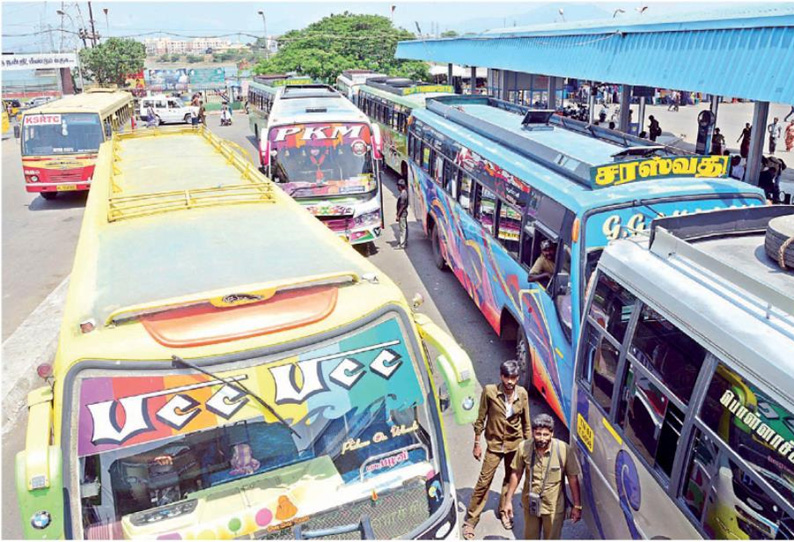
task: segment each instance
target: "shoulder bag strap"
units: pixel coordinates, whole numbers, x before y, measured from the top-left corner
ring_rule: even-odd
[[[557,443],[557,451],[558,463],[561,470],[562,482],[562,490],[564,497],[565,508],[568,508],[572,504],[569,499],[566,489],[567,485],[567,477],[565,471],[565,466],[563,465],[559,443]],[[570,450],[567,452],[570,453]]]

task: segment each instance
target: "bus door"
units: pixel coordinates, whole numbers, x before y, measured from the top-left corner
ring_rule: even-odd
[[[571,351],[573,314],[571,272],[572,253],[570,232],[574,214],[556,202],[544,197],[536,209],[532,210],[525,220],[521,237],[521,264],[527,274],[527,287],[520,292],[519,298],[522,314],[524,337],[519,336],[518,356],[527,369],[527,385],[536,387],[561,420],[567,425],[570,409],[573,363]]]

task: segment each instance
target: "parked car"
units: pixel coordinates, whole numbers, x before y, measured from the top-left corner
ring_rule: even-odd
[[[144,121],[148,121],[147,109],[150,104],[154,105],[155,114],[158,119],[158,124],[171,123],[190,123],[192,114],[198,114],[198,107],[186,105],[178,98],[170,96],[160,95],[155,96],[148,96],[140,98],[139,103],[139,117]]]
[[[50,96],[40,96],[42,97],[37,97],[27,102],[26,107],[28,109],[40,106],[51,101],[55,100],[57,98]]]

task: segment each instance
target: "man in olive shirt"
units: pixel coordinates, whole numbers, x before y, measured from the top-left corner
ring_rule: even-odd
[[[527,478],[522,495],[522,505],[524,510],[525,526],[524,538],[528,540],[540,539],[542,530],[542,539],[553,540],[560,539],[565,516],[564,475],[568,480],[573,500],[573,506],[570,517],[574,523],[580,520],[582,512],[579,482],[580,468],[575,456],[566,443],[553,437],[554,421],[548,414],[541,414],[532,420],[532,438],[522,442],[515,454],[503,511],[512,519],[513,515],[512,497],[525,470]],[[532,513],[535,506],[531,505],[530,500],[540,501],[536,514]]]
[[[533,282],[545,280],[548,281],[554,273],[555,267],[555,257],[556,247],[550,240],[543,240],[541,243],[541,254],[534,263],[529,272],[529,281]]]
[[[505,477],[502,487],[499,511],[504,508],[506,493],[511,474],[510,466],[518,446],[523,440],[530,437],[530,415],[527,391],[517,384],[519,373],[519,363],[513,359],[502,363],[500,367],[501,384],[490,384],[484,387],[480,401],[478,417],[474,424],[475,439],[473,451],[474,458],[479,462],[483,456],[479,437],[485,432],[486,446],[485,454],[479,478],[472,494],[463,528],[464,539],[474,538],[474,529],[478,523],[486,502],[490,486],[500,462],[505,461]],[[512,528],[512,519],[502,514],[502,525],[508,529]]]

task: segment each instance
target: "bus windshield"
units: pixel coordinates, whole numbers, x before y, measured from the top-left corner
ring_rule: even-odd
[[[309,124],[281,126],[270,130],[270,141],[272,157],[272,177],[276,182],[289,184],[284,189],[295,197],[323,195],[348,195],[369,193],[377,190],[377,184],[373,176],[370,129],[366,124]]]
[[[438,459],[422,383],[397,319],[391,318],[310,350],[279,357],[240,369],[213,373],[218,379],[199,374],[136,375],[119,377],[93,376],[82,379],[78,436],[80,495],[83,528],[88,539],[101,532],[110,538],[125,536],[150,536],[159,532],[150,530],[155,522],[164,530],[175,528],[170,519],[189,510],[207,514],[199,522],[215,520],[235,494],[229,489],[242,487],[265,491],[276,483],[285,488],[303,517],[370,496],[369,481],[375,478],[381,488],[437,470]],[[288,424],[281,423],[247,394],[221,381],[237,380],[266,401]],[[251,504],[252,510],[233,510],[237,515],[256,514],[264,505],[275,511],[281,502]],[[124,424],[120,424],[120,410],[124,411]],[[406,533],[417,527],[405,524]],[[204,505],[211,501],[214,512]]]
[[[41,114],[25,115],[24,120],[22,142],[22,156],[73,154],[77,153],[96,152],[104,138],[99,116],[94,113],[61,113],[59,114]]]

